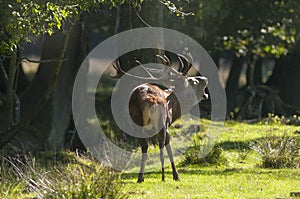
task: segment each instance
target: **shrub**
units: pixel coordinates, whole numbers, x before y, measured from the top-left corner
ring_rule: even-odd
[[[222,151],[223,151],[219,144],[214,145],[208,152],[208,154],[206,150],[208,149],[201,139],[195,139],[193,145],[191,146],[186,150],[184,154],[184,158],[181,164],[182,165],[196,164],[203,165],[217,164],[221,164],[226,162],[226,160],[222,155]]]
[[[271,135],[264,137],[260,140],[259,141],[250,143],[250,148],[257,152],[258,153],[262,156],[263,162],[262,166],[265,168],[276,168],[291,167],[295,166],[294,162],[295,158],[299,155],[300,146],[298,142],[290,136],[289,136],[285,134],[281,136],[275,136]]]

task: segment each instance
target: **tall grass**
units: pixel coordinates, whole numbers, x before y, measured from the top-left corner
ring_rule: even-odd
[[[196,135],[197,136],[194,136],[193,144],[184,152],[183,156],[183,160],[180,165],[182,166],[187,165],[197,164],[198,165],[209,165],[214,164],[218,165],[226,163],[226,159],[222,156],[222,151],[223,151],[220,145],[221,144],[217,144],[211,147],[213,148],[205,155],[203,153],[203,148],[204,146],[203,141],[201,135],[200,137]]]
[[[1,176],[0,179],[1,184],[0,189],[0,198],[77,198],[81,199],[90,198],[128,198],[122,191],[122,185],[119,181],[119,175],[112,170],[103,167],[89,156],[75,155],[71,153],[62,153],[45,153],[34,157],[29,155],[14,157],[8,157],[2,156],[1,160],[0,171]]]
[[[249,147],[258,153],[262,156],[263,162],[262,166],[265,168],[274,168],[293,167],[295,166],[294,159],[299,156],[300,146],[300,144],[292,137],[286,134],[284,134],[280,136],[268,135],[262,138],[256,142],[252,142]]]

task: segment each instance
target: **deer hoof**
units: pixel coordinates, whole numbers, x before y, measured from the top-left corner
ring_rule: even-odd
[[[180,180],[178,173],[173,175],[173,180],[177,181],[181,181]]]

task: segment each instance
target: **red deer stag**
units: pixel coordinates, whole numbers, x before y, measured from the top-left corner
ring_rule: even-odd
[[[188,56],[184,56],[179,54],[177,55],[180,65],[180,67],[178,71],[171,67],[169,58],[166,56],[156,55],[165,65],[169,66],[170,72],[168,77],[159,78],[164,80],[168,79],[172,82],[176,82],[171,91],[170,90],[164,90],[155,85],[147,83],[137,86],[132,92],[129,103],[129,113],[133,121],[138,125],[142,127],[147,127],[146,131],[154,128],[157,134],[160,151],[160,158],[162,169],[162,180],[165,181],[164,166],[164,146],[165,146],[172,166],[173,176],[173,180],[179,180],[179,176],[174,163],[172,151],[170,144],[170,137],[168,131],[168,127],[183,114],[187,113],[190,109],[190,108],[198,103],[202,100],[208,98],[208,95],[204,92],[208,82],[207,78],[200,76],[188,77],[187,74],[192,66],[192,58],[190,54],[185,54]],[[138,138],[138,141],[142,149],[142,161],[137,182],[144,182],[144,171],[147,158],[148,142],[147,138]],[[120,66],[118,61],[113,65],[118,74],[113,77],[118,77],[123,74],[126,74],[134,78],[143,79],[143,77],[135,76],[124,71]],[[197,100],[190,99],[189,93],[185,92],[188,88],[192,90],[196,96]],[[180,104],[178,99],[184,99],[185,104]]]

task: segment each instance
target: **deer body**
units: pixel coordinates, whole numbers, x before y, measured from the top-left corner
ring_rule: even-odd
[[[164,166],[164,148],[165,146],[172,166],[173,176],[173,180],[179,180],[179,178],[173,158],[170,142],[170,137],[168,131],[168,127],[183,114],[188,112],[190,108],[199,103],[203,99],[207,99],[208,95],[204,92],[207,85],[207,78],[201,76],[187,77],[187,73],[192,66],[192,58],[189,54],[190,61],[184,55],[178,55],[178,58],[181,64],[181,71],[175,71],[170,65],[170,60],[165,56],[156,55],[165,65],[170,66],[170,77],[163,77],[158,79],[174,83],[176,84],[169,87],[173,90],[164,90],[155,85],[147,83],[138,86],[132,91],[129,103],[129,113],[133,122],[139,126],[144,128],[137,128],[135,125],[135,133],[143,135],[137,139],[142,149],[142,161],[138,178],[138,182],[144,182],[144,171],[147,159],[148,143],[147,137],[152,137],[153,135],[157,135],[159,148],[160,148],[160,157],[162,172],[162,180],[165,181]],[[119,77],[119,75],[126,74],[133,78],[141,79],[142,77],[132,75],[122,70],[118,62],[114,67],[117,71],[117,75],[114,77]],[[149,73],[152,80],[158,80]]]
[[[180,104],[174,92],[168,91],[163,90],[157,86],[150,84],[142,84],[135,89],[132,93],[129,103],[129,107],[130,115],[133,121],[137,124],[144,127],[146,131],[154,130],[157,134],[160,151],[160,158],[162,169],[162,180],[165,181],[164,166],[164,147],[166,147],[169,158],[172,166],[173,176],[173,180],[179,180],[178,172],[174,163],[172,151],[170,143],[170,137],[168,133],[168,127],[181,116],[182,113],[185,113],[195,104],[189,103],[181,105]],[[138,182],[144,182],[144,170],[147,157],[148,143],[146,138],[139,138],[138,140],[141,146],[142,150],[142,162],[140,171],[138,179]],[[208,98],[204,91],[207,82],[206,78],[198,76],[200,77],[195,77],[187,78],[187,81],[189,81],[189,85],[181,85],[184,86],[190,86],[191,82],[196,81],[199,83],[195,85],[198,92],[201,95],[199,101],[203,99]],[[179,92],[179,94],[186,95],[183,91]],[[181,89],[180,86],[173,88],[175,89]],[[198,104],[198,101],[193,102]],[[188,97],[186,96],[180,96],[183,97]],[[185,99],[188,101],[190,99]]]

